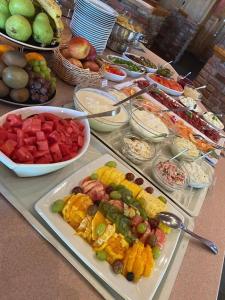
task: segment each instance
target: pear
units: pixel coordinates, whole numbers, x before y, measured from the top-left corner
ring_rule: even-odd
[[[13,15],[20,15],[26,17],[33,17],[35,14],[35,8],[31,0],[10,0],[9,3],[9,10],[12,16]]]
[[[22,41],[27,41],[30,37],[32,33],[32,29],[30,24],[28,20],[24,17],[19,15],[16,15],[9,17],[6,22],[5,27],[5,28],[7,35],[17,40]]]
[[[10,15],[6,13],[3,13],[1,10],[0,12],[0,29],[5,29],[5,24]]]
[[[51,27],[49,19],[46,13],[39,13],[36,17],[33,23],[33,37],[36,42],[43,44],[48,45],[52,42],[54,34],[53,31],[52,27]]]
[[[0,12],[1,12],[6,15],[10,15],[9,9],[8,6],[8,1],[6,0],[0,0]]]

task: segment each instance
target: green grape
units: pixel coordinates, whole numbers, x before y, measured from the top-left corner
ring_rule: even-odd
[[[107,258],[107,253],[103,250],[101,251],[96,252],[96,258],[101,261],[105,261]]]
[[[46,61],[45,60],[41,60],[40,63],[41,66],[46,66]]]
[[[137,228],[137,232],[141,234],[145,233],[146,229],[147,229],[147,225],[145,223],[142,223],[138,224]]]
[[[161,251],[159,247],[157,246],[156,246],[152,248],[153,257],[154,259],[158,259],[161,253]]]
[[[105,164],[106,166],[116,168],[117,164],[115,161],[110,161]]]
[[[43,72],[44,71],[48,72],[48,69],[45,65],[41,65],[40,68]]]
[[[40,67],[36,66],[34,66],[33,70],[35,71],[33,72],[40,73],[41,72]]]
[[[93,180],[97,180],[98,178],[98,174],[94,173],[92,175],[91,173],[90,179]],[[51,80],[52,85],[53,83],[51,78]]]
[[[33,65],[35,66],[39,66],[40,65],[39,62],[40,61],[34,60]]]
[[[46,80],[50,80],[51,78],[50,74],[45,74],[45,78]]]
[[[166,198],[163,196],[159,196],[158,199],[162,201],[162,202],[166,204],[167,202]]]
[[[122,197],[120,192],[116,191],[112,191],[110,194],[110,199],[121,199],[121,197]]]
[[[57,200],[53,203],[51,207],[51,211],[54,213],[58,213],[62,212],[63,209],[65,204],[63,200],[59,199],[60,200]]]

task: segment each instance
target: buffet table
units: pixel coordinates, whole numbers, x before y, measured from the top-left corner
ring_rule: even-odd
[[[5,199],[1,195],[0,202],[0,220],[1,244],[0,272],[2,275],[0,285],[0,290],[5,293],[2,299],[42,299],[101,299],[101,297],[96,291],[51,245],[47,243]],[[195,221],[195,231],[212,240],[219,246],[219,254],[215,256],[192,240],[190,242],[169,299],[177,300],[182,299],[189,299],[194,300],[202,299],[207,300],[216,299],[219,286],[225,246],[224,225],[224,220],[225,202],[223,201],[225,192],[225,187],[223,183],[223,171],[225,167],[225,162],[222,158],[216,168],[216,185],[205,201],[200,214]],[[66,85],[59,81],[56,97],[52,104],[58,106],[71,102],[73,92],[73,88]],[[0,111],[1,115],[15,108],[1,104]]]

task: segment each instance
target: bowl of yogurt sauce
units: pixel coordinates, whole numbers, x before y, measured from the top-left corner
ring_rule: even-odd
[[[93,114],[113,110],[113,105],[120,100],[118,98],[115,94],[113,94],[107,91],[96,88],[76,88],[74,92],[74,97],[73,97],[75,108],[88,114]],[[129,115],[127,111],[123,105],[121,105],[121,109],[119,113],[115,116],[104,117],[92,119],[89,119],[90,127],[95,130],[101,132],[110,132],[114,130],[119,128],[124,125],[129,121]]]
[[[132,112],[130,122],[131,127],[134,132],[139,136],[152,142],[156,143],[164,141],[167,137],[169,133],[169,129],[168,128],[160,118],[153,113],[145,110],[133,109]]]
[[[189,186],[198,189],[206,188],[208,187],[212,184],[213,180],[213,173],[214,173],[213,169],[209,164],[202,160],[197,161],[189,162],[186,161],[182,163],[182,164],[187,171],[189,175]]]

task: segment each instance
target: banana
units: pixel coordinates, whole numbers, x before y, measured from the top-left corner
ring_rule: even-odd
[[[38,3],[47,13],[54,21],[56,29],[56,37],[59,41],[60,36],[61,37],[64,27],[62,20],[62,12],[60,6],[53,0],[36,0]]]

